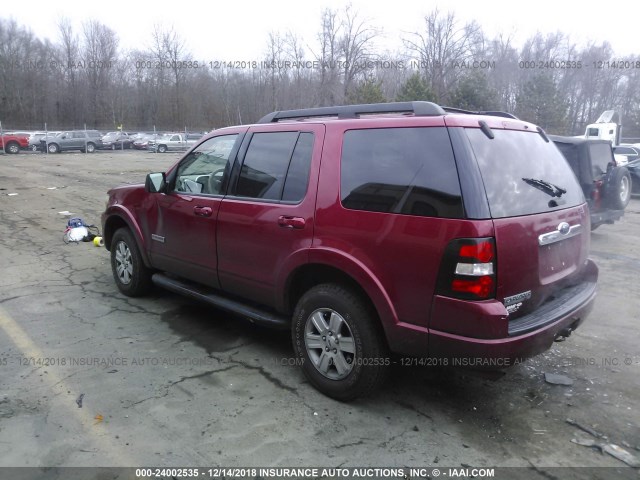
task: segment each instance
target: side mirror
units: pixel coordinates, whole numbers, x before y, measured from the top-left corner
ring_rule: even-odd
[[[147,175],[145,182],[145,191],[149,193],[164,193],[166,186],[166,177],[164,172],[160,173],[151,173]]]

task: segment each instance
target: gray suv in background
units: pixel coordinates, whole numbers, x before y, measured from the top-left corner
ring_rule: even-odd
[[[41,140],[41,149],[50,153],[58,153],[64,151],[79,150],[82,152],[93,153],[98,148],[102,147],[101,133],[96,130],[76,130],[61,132],[53,138],[49,137],[45,140]]]

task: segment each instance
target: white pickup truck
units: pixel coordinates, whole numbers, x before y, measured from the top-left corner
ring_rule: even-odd
[[[185,151],[195,145],[200,138],[202,138],[202,134],[194,134],[174,133],[172,134],[166,134],[159,137],[154,141],[149,141],[148,150],[160,153],[164,153],[168,151]]]

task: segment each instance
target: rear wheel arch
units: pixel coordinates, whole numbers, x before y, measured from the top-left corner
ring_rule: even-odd
[[[285,303],[288,312],[292,312],[299,300],[305,292],[317,285],[325,283],[335,283],[354,290],[364,296],[369,297],[355,279],[339,269],[332,266],[321,264],[306,264],[293,271],[287,281]]]
[[[386,332],[386,325],[395,318],[395,313],[390,306],[382,304],[373,300],[374,293],[369,291],[352,275],[332,265],[317,263],[303,265],[291,273],[288,278],[284,289],[285,295],[283,303],[287,313],[291,314],[304,294],[316,286],[324,284],[333,284],[343,287],[359,297],[367,305],[381,330]]]

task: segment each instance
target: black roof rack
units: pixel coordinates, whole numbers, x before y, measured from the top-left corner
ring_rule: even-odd
[[[416,101],[414,102],[402,102],[370,104],[335,106],[273,112],[262,117],[258,122],[259,124],[277,122],[280,120],[287,120],[317,117],[337,117],[340,119],[353,119],[358,117],[363,114],[396,113],[412,113],[416,116],[437,116],[446,114],[445,110],[435,103],[422,101]]]
[[[449,107],[443,106],[442,109],[449,113],[459,113],[475,115],[482,115],[502,117],[512,119],[519,119],[514,115],[508,112],[496,111],[471,111],[463,109],[453,107]]]

